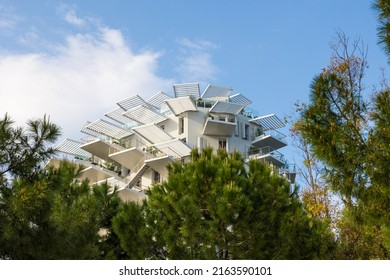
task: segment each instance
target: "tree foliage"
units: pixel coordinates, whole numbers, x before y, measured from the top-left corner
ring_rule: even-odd
[[[92,188],[88,182],[77,180],[82,167],[63,160],[58,168],[49,167],[43,168],[44,163],[54,154],[54,149],[49,145],[57,139],[60,129],[47,118],[28,122],[28,129],[16,128],[7,114],[0,122],[0,143],[1,147],[0,156],[1,183],[0,188],[0,258],[5,259],[74,259],[115,258],[123,256],[124,251],[120,248],[118,238],[109,231],[105,236],[98,235],[100,228],[111,228],[111,219],[115,214],[120,202],[115,192],[111,192],[107,184],[100,185]]]
[[[60,128],[51,122],[49,117],[45,116],[41,119],[27,121],[27,126],[26,130],[21,127],[14,127],[14,123],[7,113],[0,121],[0,182],[4,183],[7,178],[6,176],[19,177],[32,181],[37,173],[38,174],[42,164],[52,156],[54,155],[54,149],[50,147],[50,143],[54,143],[60,134]]]
[[[387,55],[390,55],[390,1],[388,0],[376,0],[374,4],[373,5],[374,7],[378,13],[378,21],[379,23],[377,31],[378,37],[378,41],[383,47]]]
[[[388,211],[390,194],[388,186],[389,178],[389,139],[387,134],[390,108],[389,90],[385,88],[371,96],[367,96],[363,83],[365,72],[367,67],[366,52],[359,39],[352,42],[342,33],[338,33],[337,44],[333,45],[333,53],[329,66],[313,79],[309,104],[300,107],[300,118],[295,122],[294,127],[309,146],[311,152],[321,163],[324,167],[323,175],[327,184],[341,200],[344,206],[341,217],[337,224],[340,245],[338,257],[351,259],[364,258],[389,258],[389,248],[385,246],[389,237],[387,232],[390,222]]]
[[[134,205],[122,207],[124,212],[115,218],[114,229],[120,238],[129,255],[139,250],[133,240],[135,236],[149,244],[149,249],[143,252],[147,258],[192,259],[301,259],[320,258],[331,251],[332,242],[329,233],[325,234],[319,230],[320,222],[308,219],[297,196],[296,192],[285,179],[272,174],[272,169],[257,161],[251,161],[247,171],[242,155],[236,152],[230,154],[220,149],[216,154],[210,148],[200,151],[194,150],[191,155],[191,161],[183,164],[175,163],[169,166],[169,181],[154,186],[150,191],[148,200],[142,207]],[[130,224],[136,224],[139,230],[130,229]],[[144,221],[147,226],[138,226]],[[330,241],[325,245],[319,241]]]

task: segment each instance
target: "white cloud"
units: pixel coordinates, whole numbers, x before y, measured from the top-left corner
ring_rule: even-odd
[[[69,23],[73,25],[81,27],[82,26],[85,24],[85,20],[78,17],[77,16],[75,11],[74,10],[70,10],[66,12],[65,16],[65,20]]]
[[[1,19],[0,20],[0,29],[10,29],[14,26],[16,22],[14,20],[8,19],[3,19],[5,18]]]
[[[39,40],[39,35],[38,37],[37,31],[36,33],[33,27],[32,30],[27,32],[27,33],[20,35],[18,39],[17,38],[18,43],[24,46],[31,47],[35,45]]]
[[[201,51],[207,51],[211,49],[214,49],[218,47],[217,45],[209,41],[202,40],[192,41],[190,39],[186,38],[183,38],[177,41],[182,46],[187,48],[190,49]]]
[[[57,13],[67,22],[72,25],[77,27],[81,27],[85,25],[86,24],[86,20],[76,15],[76,9],[75,5],[68,5],[64,4],[59,6],[58,5],[57,12]]]
[[[127,45],[120,31],[108,28],[101,28],[94,34],[79,34],[68,36],[65,43],[57,48],[54,54],[42,53],[10,54],[0,54],[0,75],[1,79],[0,88],[1,99],[0,106],[0,114],[7,112],[20,124],[24,124],[27,119],[41,117],[45,113],[51,116],[52,120],[63,128],[63,137],[71,137],[78,134],[82,126],[87,120],[93,121],[109,110],[114,108],[116,102],[136,93],[148,97],[161,90],[169,90],[174,82],[172,80],[159,77],[156,72],[160,55],[158,52],[148,52],[134,53]]]
[[[214,43],[207,41],[202,40],[198,40],[194,41],[187,38],[182,39],[177,41],[181,47],[181,55],[179,58],[178,66],[176,70],[180,76],[182,81],[190,82],[194,82],[207,83],[215,79],[218,69],[212,61],[212,57],[210,53],[211,50],[218,48]]]

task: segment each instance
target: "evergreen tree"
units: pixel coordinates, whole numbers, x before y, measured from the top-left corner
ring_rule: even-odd
[[[310,146],[311,151],[321,162],[324,166],[326,182],[344,203],[343,215],[337,225],[340,244],[339,258],[357,259],[376,258],[389,258],[390,247],[385,247],[389,239],[388,230],[390,222],[388,211],[390,194],[388,188],[389,175],[388,171],[389,153],[389,144],[387,132],[388,116],[390,109],[389,94],[386,88],[373,96],[374,105],[370,106],[370,99],[364,94],[363,79],[367,65],[364,48],[358,40],[351,44],[345,34],[339,33],[339,39],[333,50],[334,52],[329,66],[313,79],[309,104],[301,108],[301,118],[295,123],[295,127]]]
[[[387,55],[390,55],[390,1],[388,0],[376,0],[374,4],[374,8],[377,10],[378,14],[378,20],[379,24],[378,29],[378,38],[379,43],[383,46],[385,51]]]
[[[119,238],[113,230],[113,218],[117,215],[118,211],[123,204],[117,193],[116,186],[114,189],[105,182],[103,184],[97,185],[93,187],[93,195],[97,205],[99,217],[99,227],[100,237],[97,245],[99,250],[100,255],[97,257],[103,259],[127,259],[128,257],[125,251],[121,247]]]
[[[111,219],[115,214],[121,202],[115,191],[111,190],[107,184],[91,187],[88,181],[81,181],[77,180],[82,167],[63,160],[58,168],[49,167],[41,168],[54,153],[54,149],[50,147],[59,134],[59,128],[47,118],[28,122],[27,130],[20,128],[14,128],[11,119],[6,115],[0,122],[0,180],[0,258],[7,259],[77,259],[124,258],[126,255],[120,247],[118,237],[111,231]],[[106,234],[98,234],[104,229]]]
[[[0,183],[5,184],[7,179],[12,177],[16,178],[21,177],[27,180],[33,181],[38,173],[44,162],[54,155],[54,149],[49,145],[56,141],[60,134],[60,128],[51,122],[49,118],[45,115],[42,119],[32,120],[28,120],[26,129],[19,127],[14,128],[14,123],[7,113],[0,121]]]
[[[75,179],[79,170],[76,166],[64,161],[58,169],[51,168],[45,172],[41,172],[36,180],[30,182],[22,178],[14,179],[11,186],[1,190],[1,222],[2,226],[0,240],[2,258],[19,259],[83,259],[96,258],[97,254],[96,245],[98,241],[99,218],[96,205],[87,182],[77,183]]]
[[[210,147],[201,151],[195,150],[191,153],[191,161],[183,164],[178,162],[168,166],[169,174],[168,181],[154,186],[148,194],[149,198],[143,206],[129,205],[122,208],[123,212],[115,218],[114,228],[121,240],[122,245],[130,255],[139,256],[133,238],[138,237],[145,249],[142,255],[148,258],[193,259],[301,259],[320,258],[331,251],[332,242],[329,234],[320,237],[318,229],[319,225],[317,221],[308,219],[294,190],[286,180],[276,175],[272,175],[272,170],[258,161],[250,161],[247,172],[242,155],[236,152],[229,154],[223,150],[218,150],[215,155]],[[322,249],[320,239],[330,241]],[[139,230],[134,230],[134,223]],[[146,225],[142,226],[143,221]]]

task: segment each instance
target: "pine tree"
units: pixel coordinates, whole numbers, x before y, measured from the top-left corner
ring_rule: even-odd
[[[115,191],[111,191],[107,184],[92,187],[87,180],[79,182],[78,178],[82,167],[63,160],[58,168],[48,167],[42,168],[48,159],[54,154],[54,149],[49,145],[56,140],[60,129],[47,118],[28,122],[28,129],[14,128],[13,123],[7,115],[0,121],[0,180],[0,258],[5,259],[79,259],[124,258],[124,252],[120,247],[118,237],[111,231],[111,220],[121,203]],[[107,234],[103,236],[98,233],[102,228],[107,229]]]
[[[351,259],[368,258],[389,258],[390,247],[386,248],[386,244],[389,239],[388,230],[390,221],[388,213],[389,202],[388,179],[389,142],[387,138],[388,114],[390,110],[389,94],[386,88],[378,93],[372,98],[374,106],[370,106],[370,99],[364,91],[363,80],[367,64],[365,47],[357,40],[351,44],[344,34],[338,32],[339,38],[333,49],[333,54],[329,66],[313,79],[309,104],[302,108],[300,119],[295,123],[295,127],[310,146],[311,152],[320,160],[324,167],[324,177],[327,183],[338,197],[342,200],[344,207],[341,218],[336,226],[338,231],[340,244],[338,257]]]
[[[331,243],[330,235],[319,237],[319,223],[314,220],[309,220],[297,196],[296,192],[285,179],[272,174],[272,169],[257,161],[251,161],[247,171],[242,155],[236,152],[229,154],[223,150],[218,150],[215,154],[210,147],[201,151],[195,150],[191,153],[191,160],[183,164],[178,162],[168,166],[169,174],[168,181],[152,187],[142,211],[134,205],[128,207],[127,213],[115,218],[114,228],[121,240],[121,244],[126,245],[127,253],[137,255],[137,248],[130,236],[140,238],[147,249],[146,258],[193,259],[295,259],[328,258],[324,255],[331,251]],[[143,223],[131,212],[142,212],[146,226],[138,226]],[[330,241],[324,248],[319,248],[324,240]],[[132,224],[136,224],[139,230],[134,232]]]
[[[373,5],[376,10],[378,13],[378,20],[379,24],[378,29],[378,41],[383,47],[387,55],[390,55],[390,1],[388,0],[376,0],[374,4]]]

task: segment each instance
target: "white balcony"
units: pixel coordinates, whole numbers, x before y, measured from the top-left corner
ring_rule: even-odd
[[[79,177],[77,178],[80,180],[88,179],[90,183],[94,184],[95,183],[114,177],[114,178],[118,178],[118,174],[114,172],[108,170],[97,165],[92,165],[82,170]]]
[[[213,116],[215,117],[210,117],[206,119],[203,130],[203,135],[222,136],[229,137],[233,135],[236,125],[235,117],[229,116],[231,117],[223,116]]]
[[[176,161],[171,157],[167,155],[156,158],[152,158],[147,160],[145,160],[145,164],[146,164],[154,170],[161,174],[164,178],[167,178],[168,177],[168,173],[167,166],[168,165]]]
[[[152,153],[157,157],[162,156],[158,154],[163,152],[163,155],[167,155],[171,157],[171,158],[180,159],[189,156],[191,152],[191,148],[185,143],[178,139],[173,139],[168,141],[158,143],[153,145],[153,146],[156,150],[156,151]]]
[[[256,137],[252,142],[252,146],[259,147],[271,147],[276,150],[284,147],[287,146],[286,137],[287,136],[275,130],[270,130],[263,134]]]
[[[112,160],[109,156],[110,154],[115,153],[124,149],[124,148],[118,145],[106,142],[99,139],[90,142],[82,145],[80,147],[81,149],[90,153],[95,156],[108,162],[112,162]]]
[[[134,202],[138,203],[148,198],[147,197],[142,191],[134,189],[125,188],[123,189],[118,190],[118,195],[121,199],[122,201],[127,202]]]
[[[248,158],[251,160],[259,160],[267,164],[272,164],[272,165],[277,167],[278,168],[283,168],[285,165],[285,160],[283,154],[275,150],[271,147],[264,147],[260,148],[256,148],[251,150],[248,154]]]
[[[279,170],[279,175],[285,178],[291,182],[293,184],[295,183],[296,175],[296,170],[295,165],[291,166],[285,166]]]
[[[132,148],[109,154],[109,158],[114,161],[117,162],[127,168],[131,170],[136,166],[141,159],[145,157],[145,153],[141,150],[135,147],[132,147]]]

